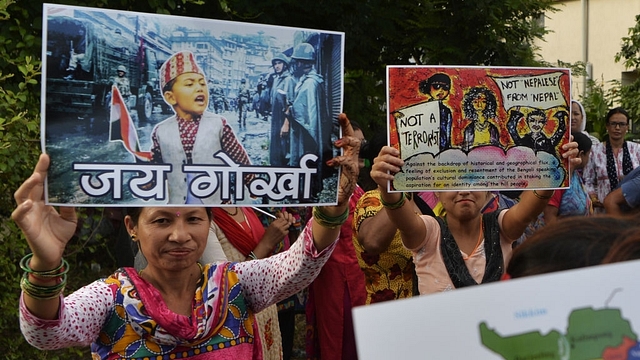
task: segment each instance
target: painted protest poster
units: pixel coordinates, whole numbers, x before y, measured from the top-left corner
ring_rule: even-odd
[[[527,277],[462,288],[451,291],[355,307],[353,313],[358,360],[415,359],[468,359],[489,360],[512,359],[640,359],[640,309],[637,305],[640,289],[629,279],[640,270],[640,260],[631,261]],[[381,329],[402,329],[402,331],[381,331]]]
[[[324,162],[340,152],[331,143],[340,136],[336,118],[342,108],[344,34],[338,32],[59,5],[44,4],[43,28],[42,149],[52,158],[46,184],[46,194],[49,204],[75,204],[84,206],[217,205],[245,205],[269,207],[278,204],[327,205],[336,203],[339,171],[326,166]]]
[[[398,149],[405,164],[402,171],[394,176],[393,189],[400,191],[480,189],[487,190],[565,188],[569,185],[568,161],[560,156],[559,148],[569,140],[570,102],[570,70],[556,68],[387,66],[389,124],[389,143]]]

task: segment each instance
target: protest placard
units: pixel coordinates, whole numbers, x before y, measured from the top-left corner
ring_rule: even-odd
[[[344,34],[338,32],[59,5],[45,4],[43,23],[42,148],[52,159],[46,183],[47,202],[51,204],[76,204],[85,206],[228,205],[272,206],[277,204],[336,205],[339,171],[324,164],[340,152],[332,143],[340,136],[337,116],[342,108]]]
[[[486,190],[566,188],[569,180],[568,161],[561,157],[559,148],[569,140],[570,73],[568,69],[546,68],[412,66],[387,66],[389,124],[389,143],[398,149],[405,164],[401,172],[395,175],[393,189],[400,191],[481,189]]]
[[[359,360],[416,359],[573,359],[640,359],[640,310],[636,304],[640,291],[628,278],[640,268],[639,260],[479,285],[445,292],[357,307],[352,310]]]

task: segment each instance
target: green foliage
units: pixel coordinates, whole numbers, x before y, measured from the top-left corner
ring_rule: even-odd
[[[0,160],[0,237],[0,275],[4,280],[0,285],[0,346],[3,350],[3,359],[55,359],[90,358],[87,349],[69,349],[51,352],[40,351],[28,345],[20,333],[18,322],[19,281],[21,274],[18,264],[21,258],[30,251],[18,228],[9,216],[15,205],[12,194],[31,173],[40,152],[40,83],[41,21],[42,3],[22,1],[0,0]],[[66,257],[73,265],[67,292],[75,289],[99,276],[89,271],[92,262],[86,260],[96,257],[87,255],[98,252],[106,255],[111,244],[100,239],[106,233],[100,213],[90,215],[85,212],[80,214],[83,223],[90,224],[91,231],[85,234],[81,230],[68,246]],[[113,270],[114,266],[112,256],[101,257],[102,268]]]
[[[0,319],[0,345],[5,351],[5,359],[87,359],[91,357],[88,347],[80,348],[71,348],[54,351],[40,351],[27,344],[19,331],[18,320],[18,301],[20,292],[19,283],[21,272],[17,264],[22,257],[30,252],[23,238],[18,241],[7,241],[11,236],[20,233],[14,222],[3,222],[0,234],[0,248],[7,251],[9,256],[0,258],[0,273],[7,280],[0,285],[3,294],[0,300],[2,307],[2,315]],[[80,209],[78,215],[84,225],[79,226],[77,235],[72,238],[67,246],[64,256],[70,264],[69,281],[64,294],[68,294],[79,288],[100,277],[105,277],[115,269],[115,261],[109,250],[113,248],[113,242],[106,241],[104,235],[112,238],[111,230],[105,229],[106,222],[101,210],[91,209]],[[94,266],[98,261],[101,266]]]
[[[0,285],[0,345],[8,359],[24,358],[30,348],[19,334],[17,311],[18,298],[20,294],[18,260],[25,254],[27,247],[25,242],[18,237],[19,232],[16,225],[8,219],[14,206],[12,195],[18,184],[30,174],[39,149],[39,111],[38,90],[40,63],[33,58],[40,46],[38,38],[24,24],[29,24],[28,19],[24,14],[27,9],[18,9],[13,0],[1,0],[0,5],[0,102],[0,178],[0,254],[0,274],[5,280]],[[15,15],[13,10],[19,10]]]
[[[344,111],[364,127],[368,135],[386,125],[387,118],[385,108],[386,99],[385,76],[386,65],[434,64],[455,65],[536,66],[542,65],[536,59],[533,41],[542,37],[546,33],[537,21],[547,11],[553,11],[554,0],[483,0],[467,1],[433,0],[420,1],[356,0],[336,1],[274,0],[259,2],[251,0],[220,0],[226,19],[340,31],[346,33],[345,56],[345,92]],[[199,17],[215,17],[207,13],[207,9],[203,9]]]
[[[630,122],[633,124],[629,131],[634,131],[627,134],[628,138],[640,138],[640,81],[635,81],[634,83],[624,86],[620,86],[620,105],[628,111],[630,116]]]
[[[584,62],[580,61],[573,63],[565,62],[561,60],[557,60],[557,67],[565,68],[569,68],[571,71],[572,76],[576,77],[587,76],[586,65]]]
[[[609,81],[614,85],[605,91],[603,84],[590,80],[587,86],[587,96],[581,96],[581,102],[585,108],[587,119],[586,130],[597,138],[602,141],[606,140],[607,133],[606,126],[606,115],[609,110],[615,106],[619,106],[625,109],[630,115],[630,131],[626,136],[626,140],[640,139],[640,82],[635,82],[630,85],[622,86],[619,81],[615,80]]]
[[[625,68],[637,70],[640,66],[640,15],[635,15],[636,23],[634,27],[629,28],[627,37],[623,37],[621,50],[615,55],[615,62],[623,61]],[[620,103],[629,113],[633,124],[632,127],[634,134],[628,134],[629,137],[640,137],[640,78],[631,84],[625,85],[618,84],[620,93]]]
[[[580,101],[584,108],[587,116],[586,130],[601,140],[602,140],[606,132],[605,117],[609,109],[613,107],[614,102],[618,96],[617,88],[614,86],[605,91],[605,84],[603,80],[598,81],[588,80],[586,95],[581,96]]]
[[[13,200],[12,195],[19,183],[31,173],[34,158],[39,151],[39,90],[40,62],[34,58],[40,47],[40,39],[22,24],[28,23],[27,17],[19,18],[9,17],[6,6],[18,6],[11,1],[5,1],[0,4],[0,11],[3,15],[0,30],[0,160],[0,217],[7,217],[13,207]]]
[[[623,44],[620,51],[615,56],[615,61],[618,62],[622,61],[626,69],[634,69],[640,67],[640,15],[635,15],[636,22],[635,26],[628,29],[628,36],[621,39]]]

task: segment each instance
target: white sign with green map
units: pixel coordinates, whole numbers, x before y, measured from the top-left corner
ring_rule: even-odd
[[[359,307],[353,311],[359,359],[495,359],[518,360],[581,360],[598,359],[609,360],[640,359],[640,282],[636,277],[640,272],[640,260],[482,285],[443,293]]]
[[[505,336],[490,328],[483,322],[479,327],[482,344],[507,360],[582,359],[640,359],[640,346],[636,333],[632,330],[630,322],[622,317],[620,309],[601,309],[586,308],[573,310],[568,318],[568,326],[565,333],[553,330],[546,334],[537,331]]]

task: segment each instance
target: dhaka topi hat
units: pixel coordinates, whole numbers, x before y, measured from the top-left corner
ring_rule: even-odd
[[[195,56],[190,51],[181,51],[174,54],[160,67],[160,88],[163,90],[167,83],[181,75],[187,73],[197,73],[206,76],[202,69],[198,65],[195,60]]]

